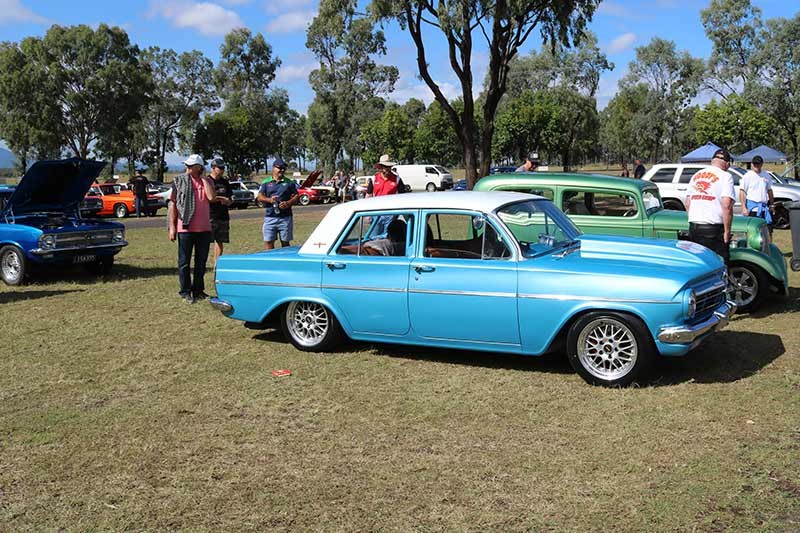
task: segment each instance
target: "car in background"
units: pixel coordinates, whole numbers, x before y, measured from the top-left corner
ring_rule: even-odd
[[[312,203],[328,203],[334,201],[335,197],[331,196],[329,189],[321,189],[314,187],[307,187],[303,188],[298,186],[297,190],[299,195],[298,203],[303,206],[306,206]]]
[[[661,239],[688,239],[689,226],[687,212],[667,210],[661,199],[658,186],[650,181],[600,175],[565,173],[543,173],[537,172],[489,176],[479,181],[474,190],[487,191],[514,191],[540,195],[552,200],[583,232],[591,234],[620,235]],[[728,296],[742,313],[757,310],[770,290],[786,295],[788,290],[788,273],[783,252],[771,241],[768,227],[762,218],[735,215],[732,224],[733,237],[730,252]]]
[[[409,191],[419,191],[424,190],[428,192],[433,192],[439,190],[446,190],[453,187],[453,177],[449,170],[440,165],[422,164],[413,164],[411,165],[395,165],[392,169],[395,174],[397,174]]]
[[[517,167],[513,166],[505,165],[490,167],[489,172],[490,175],[501,173],[506,173],[515,172]]]
[[[303,245],[252,254],[220,256],[215,270],[217,297],[210,300],[212,307],[252,328],[265,328],[278,323],[286,338],[300,351],[331,352],[344,337],[367,342],[382,342],[535,355],[565,350],[572,367],[589,383],[610,386],[625,386],[643,377],[659,355],[682,356],[727,323],[736,306],[725,301],[725,266],[715,253],[694,243],[583,234],[550,200],[522,193],[468,192],[444,194],[428,193],[385,196],[341,204],[331,208]]]
[[[81,216],[90,218],[97,216],[103,207],[102,197],[89,191],[81,202],[79,207]]]
[[[6,285],[21,285],[31,277],[34,267],[62,267],[80,264],[96,274],[107,274],[112,269],[115,255],[126,245],[124,226],[120,223],[82,217],[80,211],[88,190],[106,163],[74,159],[35,162],[26,172],[16,187],[0,186],[0,277]]]
[[[256,205],[257,189],[254,191],[246,186],[244,182],[240,181],[231,181],[230,183],[232,190],[234,194],[242,203],[246,197],[248,204]]]
[[[90,191],[100,197],[103,203],[103,207],[97,214],[101,216],[112,215],[118,218],[125,218],[131,213],[135,213],[135,197],[133,191],[129,190],[125,184],[115,183],[99,183],[95,182],[91,187]],[[164,199],[158,196],[152,194],[148,194],[146,207],[143,213],[148,216],[156,216],[158,209],[167,207]]]
[[[694,174],[709,165],[699,163],[669,163],[655,165],[646,172],[642,179],[657,184],[666,209],[679,210],[685,210],[688,184]],[[773,227],[780,229],[788,229],[790,225],[788,210],[782,204],[800,200],[800,188],[793,185],[773,184],[773,193],[775,201],[773,220]],[[732,166],[728,169],[733,178],[736,194],[736,200],[734,206],[735,212],[739,212],[741,205],[739,201],[739,184],[741,179],[747,171],[740,167]]]

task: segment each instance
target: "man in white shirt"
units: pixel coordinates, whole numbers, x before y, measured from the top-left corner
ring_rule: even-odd
[[[689,183],[689,189],[686,202],[690,226],[689,235],[690,240],[709,248],[722,257],[727,265],[729,258],[729,248],[735,193],[732,175],[727,171],[730,166],[731,156],[726,150],[720,149],[713,154],[710,166],[705,167],[693,175]]]
[[[752,169],[745,174],[740,183],[740,200],[742,207],[742,214],[748,216],[751,212],[755,211],[755,216],[764,218],[768,224],[772,225],[772,219],[770,211],[770,207],[773,203],[774,199],[771,182],[771,178],[768,173],[762,170],[763,160],[761,156],[756,155],[752,160]]]

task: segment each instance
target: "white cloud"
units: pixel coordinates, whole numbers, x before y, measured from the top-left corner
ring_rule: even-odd
[[[620,35],[611,41],[607,48],[607,54],[616,54],[629,49],[636,40],[637,38],[636,33],[629,32]]]
[[[396,85],[395,90],[387,98],[401,104],[406,102],[412,98],[421,99],[427,106],[434,100],[434,96],[428,85],[410,76],[403,76]],[[461,88],[449,82],[437,82],[441,91],[450,102],[461,95]]]
[[[296,11],[310,4],[310,0],[267,0],[265,7],[266,11],[271,14],[277,14],[289,11]]]
[[[170,21],[173,26],[180,28],[192,28],[205,35],[214,36],[220,36],[225,35],[235,28],[245,27],[244,23],[238,14],[217,4],[209,2],[194,2],[187,0],[169,0],[160,2],[151,1],[151,16],[158,15]]]
[[[275,34],[285,33],[289,33],[297,31],[305,31],[315,16],[317,12],[310,10],[304,11],[294,11],[282,14],[273,19],[267,26],[267,31]]]
[[[315,63],[306,63],[308,64],[288,65],[282,65],[278,70],[276,74],[276,82],[280,84],[288,84],[300,80],[307,80],[310,72],[319,66]]]
[[[614,2],[604,1],[598,7],[596,12],[599,14],[603,14],[615,17],[634,19],[642,18],[639,15],[629,8],[620,4]]]
[[[0,25],[13,22],[21,22],[48,23],[47,19],[35,13],[21,4],[19,0],[0,0]]]

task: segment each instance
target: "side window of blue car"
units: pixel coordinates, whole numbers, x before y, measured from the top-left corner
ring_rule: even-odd
[[[361,214],[355,217],[346,236],[337,249],[335,254],[344,255],[373,256],[385,256],[400,257],[407,256],[413,233],[413,227],[414,215],[409,213],[379,215]]]
[[[423,257],[435,257],[486,260],[511,258],[511,253],[509,248],[493,226],[484,216],[472,214],[439,213],[428,215],[426,221],[426,233],[423,251]]]

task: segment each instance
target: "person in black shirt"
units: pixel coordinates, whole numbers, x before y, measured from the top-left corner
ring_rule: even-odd
[[[216,194],[216,199],[210,203],[211,238],[214,243],[214,262],[216,263],[217,258],[223,254],[224,243],[229,243],[229,232],[230,222],[229,207],[232,203],[232,188],[229,181],[224,177],[225,169],[225,162],[220,158],[216,158],[211,161],[211,173],[209,177],[212,181]]]
[[[644,175],[646,173],[646,169],[644,165],[642,163],[640,159],[636,159],[635,161],[636,165],[634,172],[634,178],[637,179],[641,179]]]
[[[135,198],[135,209],[137,218],[141,216],[143,212],[146,215],[146,207],[149,181],[143,174],[141,169],[135,171],[135,177],[129,181],[133,187]]]

